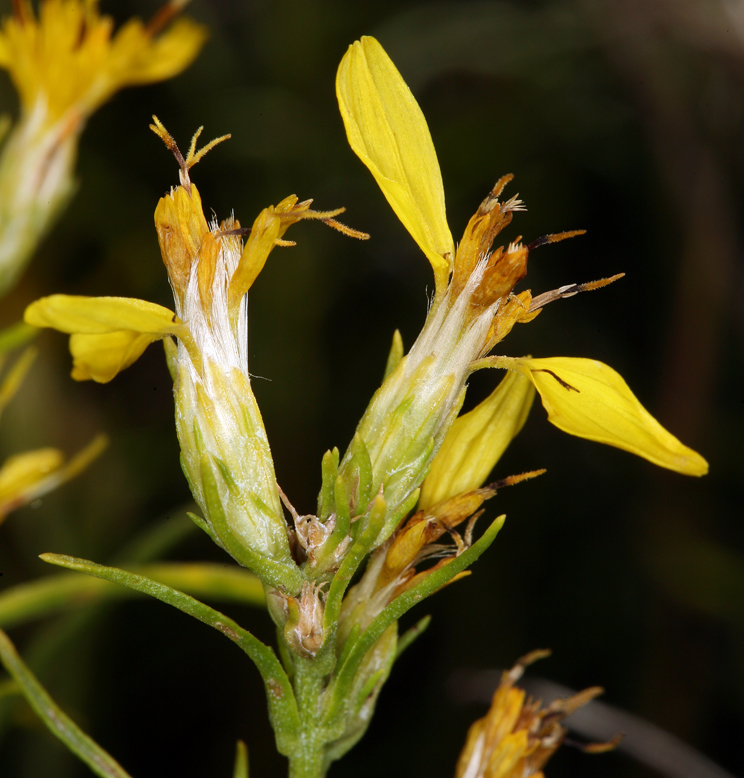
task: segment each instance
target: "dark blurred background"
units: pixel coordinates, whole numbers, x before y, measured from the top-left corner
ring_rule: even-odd
[[[155,203],[177,180],[176,164],[147,126],[154,112],[183,146],[201,123],[207,139],[230,131],[232,140],[213,151],[192,173],[207,208],[250,224],[261,208],[293,193],[323,209],[345,205],[345,222],[372,235],[370,242],[356,243],[317,224],[299,224],[288,235],[298,247],[275,250],[250,296],[250,364],[281,483],[300,512],[314,511],[323,451],[335,445],[343,449],[380,378],[395,327],[409,348],[423,322],[431,276],[428,264],[347,144],[333,93],[336,67],[347,46],[364,33],[378,37],[413,90],[428,120],[442,168],[450,224],[455,240],[498,176],[511,172],[529,211],[517,215],[504,240],[585,227],[588,235],[534,252],[523,287],[539,292],[624,271],[626,278],[608,289],[550,305],[535,322],[514,331],[502,346],[508,355],[595,357],[616,368],[659,421],[709,460],[711,474],[700,480],[669,473],[620,451],[566,436],[548,424],[539,402],[493,477],[546,467],[546,476],[498,494],[488,511],[508,514],[505,528],[470,576],[418,607],[402,626],[431,612],[432,626],[395,667],[366,738],[331,771],[331,776],[451,775],[468,726],[487,706],[457,693],[479,670],[502,668],[533,648],[552,647],[554,654],[529,672],[576,689],[601,684],[606,702],[653,723],[709,756],[733,775],[744,774],[744,528],[741,516],[744,421],[742,228],[744,171],[744,3],[740,0],[585,0],[439,3],[391,2],[194,0],[187,12],[210,26],[211,40],[187,73],[163,85],[125,91],[92,117],[78,158],[80,190],[0,313],[1,326],[12,324],[32,299],[55,292],[132,296],[172,305],[152,222]],[[137,601],[103,610],[74,640],[61,640],[40,676],[60,703],[136,777],[230,775],[236,739],[247,739],[253,776],[283,775],[284,759],[275,755],[258,674],[237,649],[206,628],[157,602]],[[9,518],[0,529],[0,591],[51,572],[36,556],[50,550],[107,562],[133,537],[164,516],[183,515],[190,494],[179,468],[170,379],[158,344],[108,386],[71,382],[65,337],[47,331],[37,340],[43,353],[1,423],[0,454],[52,444],[73,453],[101,429],[113,439],[110,448],[82,477]],[[0,747],[0,776],[72,778],[89,774],[19,706]],[[551,777],[659,775],[621,752],[595,757],[564,748],[547,767]],[[169,554],[178,560],[230,560],[197,531]],[[264,640],[273,640],[267,616],[256,609],[224,607]],[[156,12],[156,0],[101,3],[118,20]],[[32,624],[11,632],[21,652],[50,624]],[[15,113],[16,98],[6,76],[0,78],[0,105]],[[494,386],[495,375],[477,375],[470,403]]]

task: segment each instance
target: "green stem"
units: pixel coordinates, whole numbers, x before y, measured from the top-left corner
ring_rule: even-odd
[[[314,659],[297,658],[295,665],[294,687],[300,719],[299,735],[295,741],[295,746],[289,756],[289,778],[324,778],[329,765],[326,759],[326,745],[333,737],[320,723],[321,697],[325,687],[325,674],[321,665],[327,664]]]
[[[324,778],[327,772],[327,767],[325,763],[324,752],[323,748],[315,748],[313,744],[308,744],[307,748],[303,748],[297,755],[290,756],[289,769],[289,778]]]
[[[136,595],[136,591],[115,586],[103,580],[83,575],[65,573],[58,575],[52,575],[6,589],[0,596],[0,628],[8,629],[22,623],[63,612],[79,610],[80,606],[125,599]],[[160,563],[133,567],[135,572],[193,596],[211,598],[260,606],[266,601],[259,578],[242,568],[206,563]]]

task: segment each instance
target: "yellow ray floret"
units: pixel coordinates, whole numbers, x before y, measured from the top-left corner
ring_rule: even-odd
[[[593,359],[560,357],[540,359],[523,358],[517,359],[499,357],[494,360],[495,365],[519,371],[528,377],[535,386],[548,413],[548,419],[560,429],[570,434],[620,448],[642,457],[660,466],[688,475],[702,476],[708,472],[708,464],[704,458],[683,444],[656,421],[635,397],[622,377],[606,364]]]
[[[26,323],[41,327],[51,327],[71,335],[70,348],[73,358],[72,377],[76,380],[92,379],[100,383],[111,381],[116,374],[136,361],[150,343],[170,335],[184,337],[188,335],[185,325],[168,308],[133,298],[105,297],[94,298],[79,296],[54,295],[36,301],[27,308],[24,316]]]
[[[65,463],[65,458],[62,452],[53,448],[44,448],[15,455],[7,459],[0,469],[0,523],[4,520],[8,513],[46,494],[77,475],[105,450],[108,444],[108,437],[99,433],[86,447]]]
[[[184,328],[173,312],[162,306],[134,298],[69,296],[60,294],[42,298],[29,305],[24,316],[26,323],[39,327],[52,327],[62,332],[71,333],[101,334],[122,330],[161,335],[177,334]]]
[[[153,341],[163,339],[160,335],[144,334],[126,330],[102,334],[71,334],[69,347],[73,360],[72,378],[78,381],[93,380],[99,383],[108,383],[120,372],[133,364]]]
[[[456,495],[479,488],[486,480],[503,453],[522,428],[531,408],[535,391],[533,385],[521,373],[509,372],[492,393],[473,410],[457,418],[448,432],[435,458],[428,476],[422,486],[418,507],[424,509]]]
[[[385,51],[374,38],[364,37],[349,48],[339,67],[336,84],[337,97],[351,147],[369,169],[398,217],[428,258],[434,270],[437,291],[445,288],[454,257],[454,244],[446,219],[443,185],[438,160],[426,121],[413,95]]]

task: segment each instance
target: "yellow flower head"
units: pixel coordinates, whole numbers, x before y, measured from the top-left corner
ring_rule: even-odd
[[[581,285],[574,284],[533,298],[529,289],[515,295],[514,287],[526,274],[529,249],[580,234],[576,231],[547,236],[527,245],[517,242],[493,249],[493,241],[523,207],[517,196],[501,201],[502,192],[512,177],[502,176],[470,220],[456,251],[447,223],[441,174],[427,124],[418,104],[387,54],[374,38],[364,37],[349,48],[338,69],[336,92],[350,145],[373,175],[392,208],[429,260],[435,276],[435,293],[424,328],[406,357],[398,343],[389,374],[368,408],[357,431],[369,452],[375,489],[382,482],[392,515],[378,541],[383,542],[395,528],[394,512],[431,471],[423,486],[421,504],[425,507],[480,486],[506,446],[523,425],[536,388],[552,422],[568,433],[623,448],[662,466],[693,476],[707,473],[706,461],[671,435],[648,414],[616,373],[598,361],[567,358],[518,360],[486,356],[516,324],[533,320],[549,302],[603,286],[621,276]],[[470,372],[487,367],[508,368],[522,375],[504,382],[474,411],[455,421]]]
[[[514,684],[523,674],[525,666],[549,654],[549,651],[535,651],[519,660],[511,670],[503,673],[501,681],[493,696],[491,707],[486,715],[471,726],[456,768],[456,778],[544,778],[542,768],[563,742],[567,731],[561,721],[602,692],[598,687],[587,689],[566,700],[557,700],[544,709],[540,701],[527,698],[525,692]],[[614,748],[619,739],[609,743],[588,745],[585,750],[596,753]]]
[[[198,130],[185,157],[156,116],[151,127],[174,154],[179,164],[180,183],[160,200],[155,211],[155,224],[163,259],[174,294],[175,311],[141,300],[111,297],[92,298],[56,295],[38,300],[26,309],[25,322],[37,326],[49,326],[70,334],[74,379],[106,382],[134,362],[151,342],[164,339],[176,400],[176,425],[182,452],[182,464],[193,493],[206,518],[196,520],[228,552],[270,582],[294,590],[300,585],[290,548],[268,440],[252,389],[248,369],[247,294],[275,246],[295,245],[282,239],[288,227],[301,220],[318,220],[352,237],[368,237],[334,221],[342,209],[325,212],[312,211],[310,199],[300,203],[295,195],[263,210],[248,230],[234,219],[206,222],[199,192],[190,177],[191,168],[215,145],[230,136],[219,137],[197,152]]]
[[[9,134],[0,156],[0,294],[7,290],[23,269],[39,241],[71,197],[75,187],[73,175],[79,137],[88,117],[117,91],[126,86],[156,82],[177,75],[196,57],[207,36],[205,28],[187,19],[177,19],[162,32],[163,28],[185,3],[181,0],[169,2],[149,25],[133,18],[114,33],[113,19],[99,14],[97,0],[41,0],[37,17],[29,0],[14,0],[14,15],[3,20],[0,30],[0,67],[7,69],[20,95],[20,118]]]
[[[7,69],[19,93],[23,110],[31,110],[38,100],[44,104],[48,123],[54,123],[72,109],[74,113],[69,116],[70,123],[82,121],[121,88],[168,79],[185,69],[196,56],[206,37],[205,28],[187,19],[177,19],[165,32],[160,33],[164,17],[160,15],[148,25],[137,19],[128,20],[116,33],[112,17],[99,15],[98,0],[41,0],[38,19],[29,0],[14,0],[14,16],[4,20],[0,34],[0,67]],[[174,9],[184,3],[170,3],[168,7]]]

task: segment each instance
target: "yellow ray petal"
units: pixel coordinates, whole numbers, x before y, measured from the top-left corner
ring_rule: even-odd
[[[287,212],[296,205],[298,198],[293,195],[280,202],[278,206],[264,209],[255,220],[245,244],[238,266],[231,279],[229,291],[229,308],[233,316],[245,294],[250,288],[262,270],[270,253],[276,244],[276,240],[282,237],[290,225],[290,221],[282,221],[280,214]]]
[[[509,372],[488,398],[471,411],[459,417],[449,430],[434,460],[429,474],[423,484],[418,507],[424,509],[458,494],[479,488],[485,481],[513,438],[518,434],[525,422],[534,398],[534,388],[528,379],[519,373]]]
[[[27,307],[24,317],[26,323],[39,327],[50,327],[69,334],[76,333],[99,334],[125,330],[162,336],[179,333],[184,327],[172,311],[161,306],[137,299],[116,297],[93,297],[58,295],[53,295],[38,300]]]
[[[437,157],[425,118],[406,83],[378,41],[371,37],[364,37],[349,48],[339,67],[336,84],[337,97],[351,147],[369,169],[398,217],[426,255],[433,267],[437,290],[444,289],[454,256],[454,243],[447,224],[442,179]]]
[[[70,349],[73,359],[72,378],[79,381],[91,379],[99,383],[108,383],[120,372],[135,362],[141,355],[149,344],[161,337],[157,335],[143,334],[127,330],[100,334],[73,334],[70,339]]]
[[[4,504],[17,497],[62,466],[65,457],[59,450],[52,448],[44,448],[11,456],[0,469],[0,503]]]
[[[705,459],[682,443],[664,428],[650,415],[633,394],[622,377],[610,367],[596,360],[577,358],[555,357],[557,358],[508,360],[531,379],[540,394],[549,419],[553,424],[567,433],[617,447],[645,458],[657,465],[685,474],[700,476],[708,473],[708,465]]]
[[[35,347],[29,345],[9,370],[0,384],[0,413],[4,410],[6,406],[18,391],[37,355],[37,351]]]
[[[132,19],[120,28],[112,42],[109,63],[109,68],[112,74],[112,80],[116,81],[114,88],[130,85],[151,83],[171,78],[186,69],[197,56],[208,36],[207,29],[187,18],[176,19],[159,37],[153,38],[148,34],[147,29],[139,20]]]
[[[108,444],[107,435],[99,434],[88,445],[65,464],[63,454],[55,448],[45,448],[27,452],[10,457],[0,469],[0,523],[12,511],[49,492],[77,475],[105,450]]]

